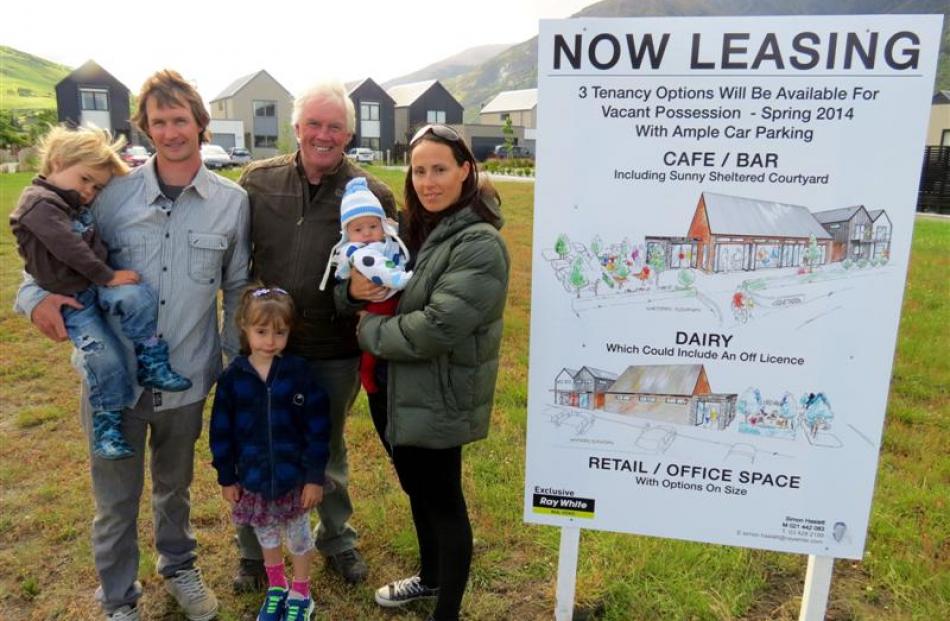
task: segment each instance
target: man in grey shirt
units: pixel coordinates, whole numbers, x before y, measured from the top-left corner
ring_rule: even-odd
[[[152,498],[158,571],[165,579],[165,585],[191,621],[209,620],[216,616],[219,604],[196,567],[196,541],[191,528],[189,490],[193,474],[194,446],[202,427],[202,412],[205,400],[222,367],[217,310],[217,291],[223,290],[225,324],[232,321],[242,287],[246,286],[249,255],[249,207],[246,193],[239,186],[204,169],[199,145],[206,140],[209,116],[197,91],[176,72],[164,69],[147,79],[138,97],[139,109],[133,121],[152,140],[157,152],[145,165],[107,185],[93,207],[98,229],[110,250],[109,259],[114,268],[134,270],[158,296],[158,335],[168,343],[173,366],[194,383],[191,389],[177,393],[145,391],[136,385],[134,405],[123,413],[123,433],[136,452],[133,458],[114,462],[90,455],[96,511],[92,534],[94,559],[101,584],[96,595],[110,621],[139,620],[137,517],[143,486],[146,442],[151,450]],[[56,341],[67,338],[59,308],[79,305],[74,298],[45,292],[28,278],[18,292],[16,309],[29,317],[39,330]],[[135,377],[135,358],[132,343],[122,340],[131,377]],[[81,406],[84,428],[90,436],[90,407],[84,391]],[[227,354],[236,354],[237,342],[224,343]]]

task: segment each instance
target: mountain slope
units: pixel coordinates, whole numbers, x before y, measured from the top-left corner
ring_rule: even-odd
[[[386,89],[394,85],[434,79],[444,81],[467,72],[490,59],[510,47],[510,44],[495,44],[470,48],[452,56],[432,64],[417,71],[384,82],[380,85]]]
[[[935,89],[950,89],[950,4],[945,0],[795,0],[720,0],[716,2],[705,0],[604,0],[583,10],[572,17],[632,17],[667,16],[855,14],[900,13],[929,14],[944,14],[945,20]],[[537,36],[529,40],[514,46],[469,71],[455,77],[443,80],[443,84],[465,106],[465,122],[476,122],[480,107],[501,91],[537,87]]]
[[[0,92],[0,110],[56,109],[55,85],[73,70],[69,68],[6,46],[0,46],[0,81],[2,85]]]

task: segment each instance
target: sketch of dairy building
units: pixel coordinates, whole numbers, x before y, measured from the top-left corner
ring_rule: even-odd
[[[555,376],[554,403],[630,416],[652,421],[702,427],[721,430],[729,426],[735,415],[737,394],[718,394],[712,392],[704,366],[700,364],[671,364],[667,365],[631,365],[620,375],[588,367],[575,370],[564,368]]]

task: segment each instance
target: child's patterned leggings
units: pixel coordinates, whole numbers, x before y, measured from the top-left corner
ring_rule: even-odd
[[[254,527],[255,534],[262,548],[271,549],[280,547],[281,531],[285,534],[287,551],[296,556],[305,554],[314,548],[314,544],[310,526],[309,511],[284,523],[258,527]]]

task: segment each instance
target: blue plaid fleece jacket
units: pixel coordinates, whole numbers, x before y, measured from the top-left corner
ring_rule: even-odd
[[[273,360],[266,383],[262,380],[245,355],[237,357],[222,374],[218,380],[211,418],[209,440],[213,465],[218,475],[218,483],[223,486],[240,484],[242,488],[272,501],[307,483],[324,484],[329,441],[328,399],[324,390],[317,385],[305,360],[296,356],[286,355]]]

